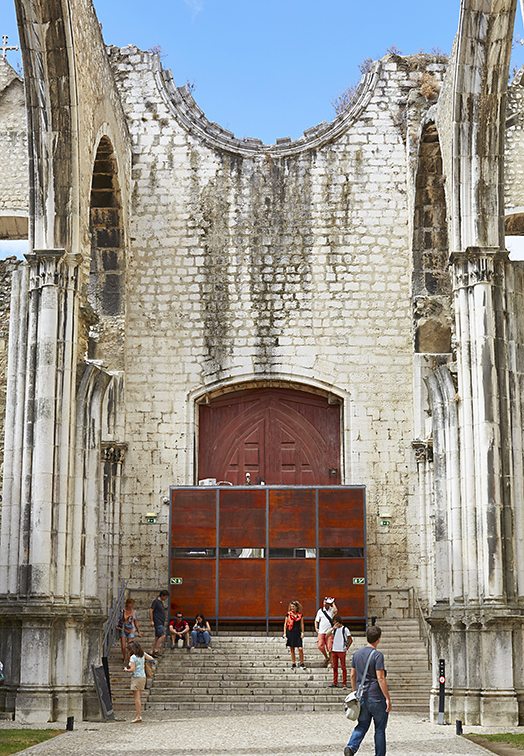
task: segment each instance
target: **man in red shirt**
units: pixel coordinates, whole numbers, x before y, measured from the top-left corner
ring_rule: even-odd
[[[182,640],[183,645],[189,650],[189,635],[190,631],[188,623],[183,618],[183,614],[180,612],[176,612],[175,619],[170,622],[169,627],[170,636],[171,636],[172,649],[178,646],[179,640]]]

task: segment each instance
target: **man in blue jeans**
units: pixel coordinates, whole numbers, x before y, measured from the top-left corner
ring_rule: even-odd
[[[353,653],[351,673],[351,684],[353,691],[357,690],[364,673],[369,656],[373,655],[369,664],[363,688],[360,711],[357,724],[344,751],[344,756],[354,756],[358,749],[370,726],[373,719],[374,725],[375,756],[386,756],[386,741],[385,732],[391,705],[386,679],[383,654],[377,650],[381,635],[381,630],[377,625],[367,628],[367,645]]]

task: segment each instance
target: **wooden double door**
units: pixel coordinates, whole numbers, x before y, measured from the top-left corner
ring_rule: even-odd
[[[340,483],[340,441],[341,431],[340,404],[323,396],[289,389],[268,388],[229,393],[199,407],[199,436],[198,479],[213,478],[217,481],[226,481],[234,485],[244,485],[248,476],[252,484],[263,483],[270,485],[327,485]]]
[[[305,618],[313,619],[324,595],[333,595],[344,618],[350,621],[363,623],[365,619],[366,595],[365,493],[363,487],[338,486],[328,487],[218,487],[197,486],[171,488],[171,615],[180,610],[188,618],[199,612],[216,621],[282,621],[291,599],[302,601]]]

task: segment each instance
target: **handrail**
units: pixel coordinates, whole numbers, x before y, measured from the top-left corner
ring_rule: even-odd
[[[123,608],[124,602],[124,596],[126,585],[125,579],[122,579],[118,593],[113,602],[113,606],[110,612],[107,620],[104,624],[103,647],[103,657],[108,657],[110,649],[113,644],[114,637],[116,630],[116,622],[119,615]]]
[[[413,587],[413,596],[415,604],[418,610],[417,616],[419,624],[419,637],[425,642],[428,658],[428,669],[431,669],[432,660],[431,657],[431,650],[430,631],[428,625],[415,589]]]

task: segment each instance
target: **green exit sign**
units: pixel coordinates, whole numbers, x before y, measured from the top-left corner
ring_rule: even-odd
[[[381,519],[380,524],[382,526],[384,526],[389,527],[391,524],[391,520],[389,519]]]
[[[172,585],[173,584],[178,585],[178,584],[182,584],[183,580],[181,577],[172,577],[170,581]]]
[[[356,585],[360,585],[365,584],[365,578],[363,577],[354,577],[353,580],[353,584]]]

